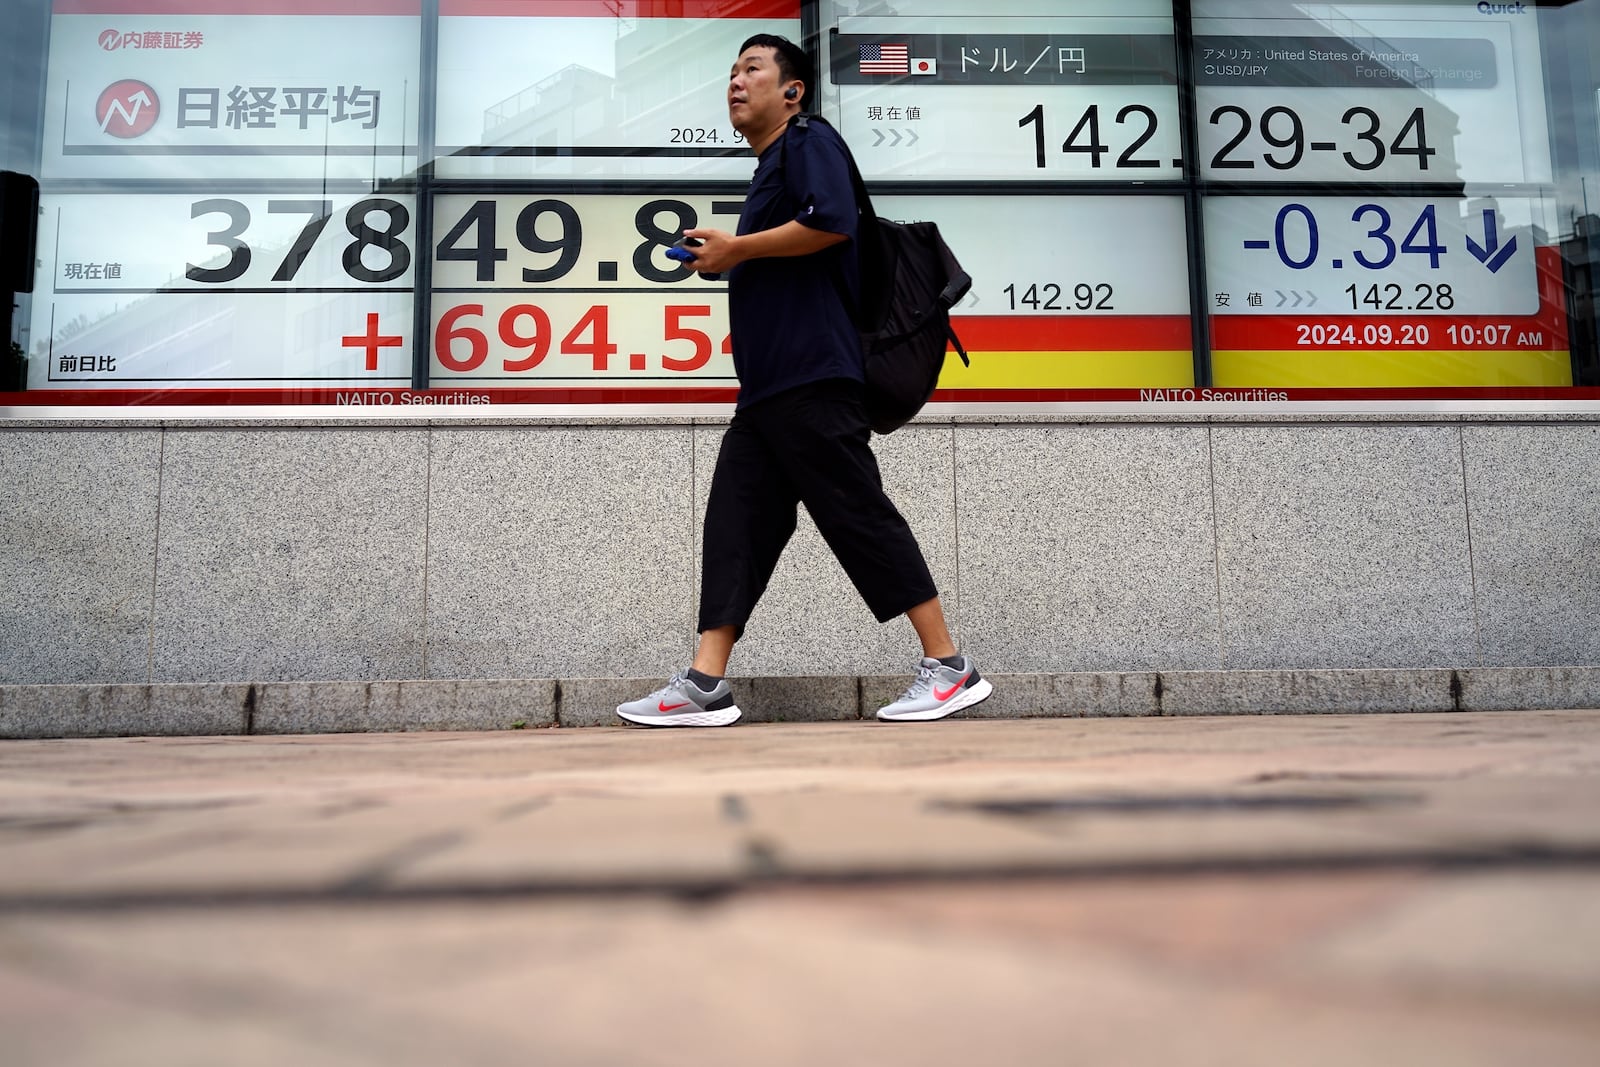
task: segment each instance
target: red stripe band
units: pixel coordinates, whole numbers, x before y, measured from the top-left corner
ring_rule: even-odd
[[[1568,340],[1561,317],[1458,315],[1379,316],[1302,314],[1298,316],[1264,315],[1217,315],[1212,318],[1214,351],[1319,349],[1468,351],[1489,349],[1542,351],[1566,349]],[[1388,330],[1388,340],[1383,339],[1382,330]]]
[[[1043,315],[993,316],[953,316],[952,325],[965,347],[972,351],[1160,351],[1187,350],[1191,348],[1191,322],[1187,314],[1165,316]]]
[[[421,0],[54,0],[53,10],[56,15],[70,14],[120,16],[191,15],[385,15],[420,16]]]
[[[734,403],[738,389],[724,386],[646,388],[626,387],[550,387],[476,388],[469,385],[461,388],[418,390],[402,387],[353,386],[345,388],[177,388],[162,390],[102,389],[33,390],[0,394],[0,406],[210,406],[315,405],[467,412],[493,404],[588,405],[653,405]],[[469,397],[485,397],[487,401],[463,402]]]
[[[440,14],[448,16],[538,17],[646,18],[799,20],[801,0],[440,0]]]
[[[162,391],[112,390],[44,390],[0,394],[0,407],[104,407],[215,406],[238,407],[299,405],[342,406],[436,414],[470,414],[501,405],[630,405],[661,408],[664,416],[676,405],[733,404],[738,390],[725,387],[473,388],[420,391],[365,387],[345,389],[178,389]],[[1070,404],[1237,400],[1281,402],[1438,401],[1600,401],[1600,387],[1262,388],[1195,387],[1155,389],[1122,388],[938,390],[931,400],[960,406],[1017,403],[1055,403]],[[488,403],[447,403],[448,398],[470,396],[488,398]],[[349,402],[358,393],[363,401],[358,405]]]
[[[936,390],[931,402],[976,405],[999,403],[1083,403],[1174,402],[1186,400],[1212,402],[1227,400],[1277,403],[1399,401],[1407,402],[1468,401],[1600,401],[1600,387],[1448,387],[1432,388],[1214,387],[1199,387],[1080,389],[1008,389]]]

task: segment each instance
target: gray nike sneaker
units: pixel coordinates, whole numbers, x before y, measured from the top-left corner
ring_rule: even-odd
[[[740,718],[741,712],[733,700],[731,689],[726,680],[720,681],[711,692],[702,691],[684,672],[672,676],[665,687],[645,697],[619,705],[616,710],[620,717],[630,722],[647,726],[670,726],[711,727],[731,725]]]
[[[992,694],[992,684],[980,676],[973,660],[963,655],[961,669],[954,669],[933,658],[922,658],[913,683],[898,700],[877,710],[877,719],[888,721],[927,721],[940,719],[981,702]]]

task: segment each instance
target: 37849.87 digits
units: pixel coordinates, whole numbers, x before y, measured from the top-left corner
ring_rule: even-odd
[[[344,272],[354,280],[370,283],[389,282],[403,275],[411,264],[411,252],[401,237],[410,224],[410,213],[403,204],[387,198],[369,198],[356,202],[345,213],[345,227],[353,239],[341,255]],[[253,250],[241,237],[252,222],[249,208],[240,201],[224,198],[212,198],[191,203],[190,216],[194,220],[210,214],[227,214],[230,225],[207,234],[207,243],[230,251],[229,260],[216,268],[187,263],[185,276],[191,281],[222,285],[242,277],[252,264]],[[332,214],[332,201],[325,199],[274,199],[267,201],[268,214],[306,214],[307,220],[273,275],[273,282],[293,281]],[[363,254],[369,246],[383,250],[389,261],[381,267],[368,267]],[[369,224],[368,215],[382,213],[387,223],[380,229]]]
[[[551,283],[566,277],[578,263],[584,247],[584,224],[574,205],[560,199],[542,198],[528,203],[518,212],[514,228],[519,246],[538,256],[556,256],[546,266],[521,268],[520,280],[532,284]],[[684,230],[699,226],[698,214],[692,205],[672,198],[647,201],[636,210],[633,222],[637,235],[645,239],[632,250],[631,262],[636,275],[650,282],[677,283],[695,275],[686,265],[660,266],[655,255],[677,241]],[[496,225],[499,204],[495,199],[475,200],[438,241],[436,256],[440,262],[472,262],[477,282],[495,283],[499,263],[509,260],[510,250],[497,244]],[[712,203],[712,215],[738,215],[741,205],[738,201]],[[662,227],[658,221],[662,215],[671,215],[674,226]],[[553,228],[545,220],[554,219],[554,233],[546,235]]]

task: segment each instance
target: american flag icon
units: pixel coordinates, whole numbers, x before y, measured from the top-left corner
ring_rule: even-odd
[[[905,44],[860,44],[859,73],[864,74],[885,74],[892,75],[909,73],[909,46]]]

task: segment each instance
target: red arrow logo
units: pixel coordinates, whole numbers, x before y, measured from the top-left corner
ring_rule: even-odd
[[[159,99],[154,89],[142,81],[127,79],[108,86],[100,95],[96,104],[96,117],[102,132],[123,139],[141,136],[154,126],[160,112]]]

